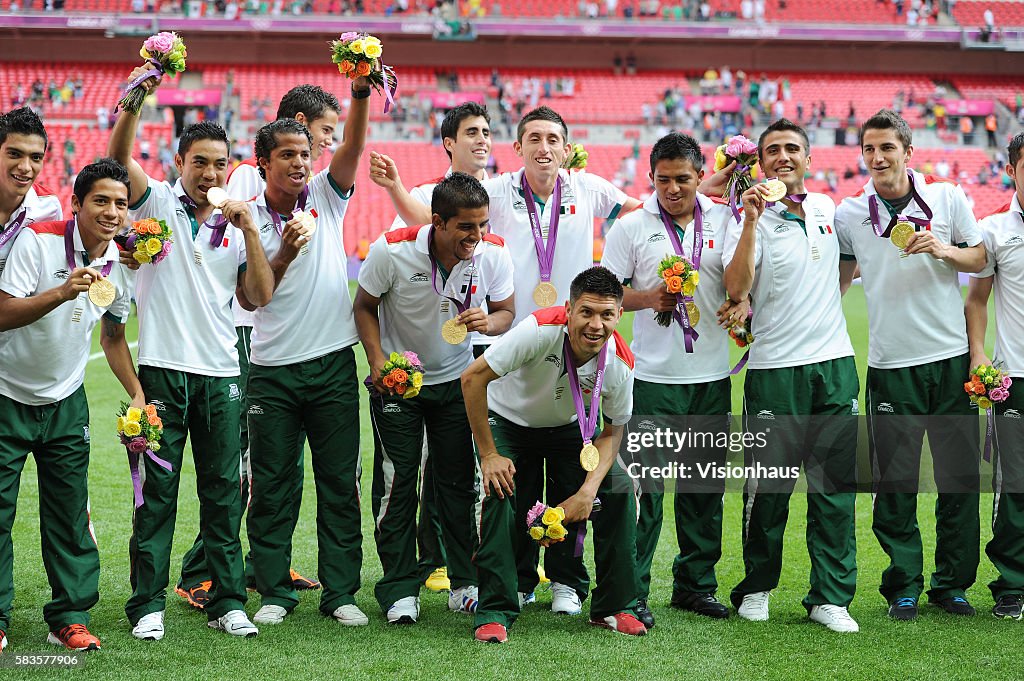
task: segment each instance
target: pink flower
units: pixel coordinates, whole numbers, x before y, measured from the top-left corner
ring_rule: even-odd
[[[356,32],[349,31],[344,33],[340,35],[340,41],[346,43],[353,41],[359,38],[360,34]]]
[[[165,257],[170,253],[172,244],[171,241],[164,241],[163,247],[161,251],[158,255],[157,258],[161,259]]]
[[[144,48],[151,53],[157,52],[162,53],[169,53],[173,48],[175,40],[175,35],[170,32],[161,32],[145,40]]]
[[[129,442],[128,447],[129,451],[133,453],[140,454],[146,451],[147,447],[147,443],[146,439],[140,436],[136,436]]]
[[[757,146],[755,143],[743,136],[738,135],[731,138],[727,143],[725,153],[732,158],[737,158],[742,154],[754,154],[757,150]]]
[[[1005,390],[1009,390],[1012,385],[1012,380],[1010,376],[1005,376],[1002,381],[1001,387]]]
[[[1008,391],[1001,387],[997,387],[990,390],[988,397],[994,402],[1002,402],[1006,400],[1008,396]]]
[[[412,351],[403,351],[403,356],[411,363],[418,366],[422,366],[421,362],[416,353]]]
[[[543,503],[538,501],[534,505],[528,512],[526,517],[527,527],[532,526],[543,514],[547,508]]]

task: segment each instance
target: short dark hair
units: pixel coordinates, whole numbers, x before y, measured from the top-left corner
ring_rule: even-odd
[[[546,106],[541,106],[530,111],[520,121],[517,128],[517,141],[521,143],[525,130],[525,126],[530,122],[537,120],[547,121],[555,123],[561,127],[563,138],[563,143],[568,143],[569,135],[567,126],[563,118],[556,112],[552,109]]]
[[[1016,166],[1021,156],[1022,150],[1024,147],[1024,131],[1014,136],[1011,140],[1008,146],[1008,161],[1011,166]]]
[[[125,185],[128,190],[129,196],[131,190],[129,177],[127,169],[118,161],[109,157],[100,159],[83,167],[78,173],[74,183],[73,192],[80,203],[84,202],[86,197],[92,190],[96,182],[103,179],[111,179]]]
[[[570,287],[570,305],[574,304],[582,295],[587,293],[601,297],[614,297],[620,305],[623,298],[623,287],[618,278],[609,270],[601,266],[594,266],[578,274],[573,280]]]
[[[312,121],[323,116],[325,111],[330,110],[340,114],[341,107],[336,96],[317,85],[303,84],[293,88],[286,93],[280,101],[276,116],[277,119],[295,119],[298,113],[303,113],[308,120]]]
[[[865,131],[871,129],[879,129],[884,130],[891,129],[895,131],[898,138],[906,150],[912,143],[912,131],[906,120],[898,113],[890,109],[881,109],[863,123],[859,132],[858,143],[862,147]]]
[[[804,145],[805,153],[809,153],[810,149],[809,138],[804,128],[786,118],[780,118],[768,126],[761,134],[758,139],[758,158],[762,156],[764,141],[769,134],[776,132],[790,131],[795,132],[802,138]]]
[[[273,150],[278,146],[278,135],[293,134],[305,137],[312,149],[312,137],[307,127],[293,118],[286,118],[276,120],[263,126],[257,131],[254,144],[254,153],[256,157],[258,170],[261,178],[266,179],[264,169],[259,164],[259,159],[269,159]]]
[[[177,153],[184,158],[184,157],[194,142],[202,140],[211,140],[224,142],[228,149],[228,155],[230,155],[230,144],[226,132],[218,123],[211,121],[202,121],[186,127],[179,138],[178,149]]]
[[[449,110],[446,114],[442,122],[440,132],[442,141],[448,138],[457,140],[458,131],[462,121],[471,117],[483,117],[488,124],[491,122],[486,107],[474,102],[466,102]],[[450,159],[452,158],[451,152],[445,149]]]
[[[653,173],[658,162],[662,160],[684,160],[690,162],[695,171],[703,170],[703,156],[699,143],[691,136],[676,132],[670,132],[655,142],[650,153],[650,160],[651,172]]]
[[[48,146],[48,137],[44,125],[36,113],[27,107],[21,107],[12,110],[0,116],[0,146],[5,142],[8,134],[12,133],[26,135],[33,135],[42,137],[44,141],[44,151]]]
[[[460,209],[466,208],[473,209],[489,206],[489,195],[478,180],[470,175],[459,172],[453,172],[434,187],[431,199],[431,212],[440,216],[442,221],[446,222],[457,215]]]

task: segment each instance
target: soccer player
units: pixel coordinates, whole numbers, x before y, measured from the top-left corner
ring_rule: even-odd
[[[970,356],[958,272],[978,273],[985,265],[986,255],[981,235],[963,190],[956,184],[942,182],[908,169],[913,152],[911,131],[905,120],[893,111],[883,109],[863,123],[860,132],[861,151],[871,177],[861,193],[844,200],[835,211],[842,255],[842,283],[844,292],[859,265],[868,309],[869,343],[867,399],[874,489],[873,530],[891,562],[882,575],[880,591],[889,604],[889,616],[901,620],[915,619],[923,586],[923,548],[917,521],[917,495],[923,434],[928,433],[937,488],[935,568],[928,593],[930,601],[951,614],[974,615],[965,593],[975,580],[979,559],[979,501],[978,420],[962,387],[970,371]]]
[[[597,583],[590,611],[590,623],[629,635],[645,635],[646,627],[635,617],[637,587],[635,554],[636,508],[632,482],[616,460],[619,444],[632,407],[633,355],[615,327],[622,313],[623,288],[613,273],[595,266],[574,277],[566,305],[536,311],[490,347],[462,374],[462,390],[478,451],[485,494],[476,563],[480,580],[480,604],[475,617],[475,640],[502,643],[522,608],[516,590],[516,544],[521,536],[532,542],[521,519],[535,500],[518,483],[524,473],[529,480],[546,460],[549,473],[548,496],[560,498],[565,529],[583,530],[589,517],[593,523]],[[597,459],[588,461],[589,473],[581,466],[586,451]],[[591,514],[598,495],[603,503],[600,512]],[[604,429],[597,433],[598,410],[604,418]],[[576,544],[572,530],[561,544]]]
[[[88,470],[90,449],[89,408],[83,383],[95,326],[102,321],[101,343],[111,369],[129,394],[133,408],[146,405],[123,331],[130,309],[131,289],[112,238],[126,223],[128,204],[128,174],[122,165],[105,158],[79,171],[71,201],[74,217],[68,221],[34,222],[22,231],[11,250],[0,283],[0,329],[3,333],[4,370],[0,373],[0,551],[0,652],[6,645],[14,594],[12,537],[20,478],[30,450],[35,455],[39,485],[42,558],[53,597],[42,612],[50,631],[47,641],[74,650],[99,650],[101,641],[88,631],[89,611],[99,600],[99,555],[89,515]],[[23,149],[41,157],[43,147],[20,147],[29,136],[17,132],[9,149]],[[95,284],[106,288],[106,298],[90,294],[85,293]],[[37,167],[16,169],[33,179]]]
[[[993,484],[993,536],[986,547],[986,552],[998,571],[998,577],[989,584],[995,603],[992,612],[995,617],[1020,620],[1024,595],[1024,428],[1019,424],[1024,405],[1019,386],[1024,384],[1024,348],[1021,331],[1024,321],[1024,262],[1021,258],[1024,239],[1024,133],[1019,133],[1010,141],[1005,172],[1014,182],[1015,192],[1009,203],[979,222],[988,256],[986,268],[971,277],[965,309],[972,367],[991,363],[984,349],[989,297],[995,288],[996,342],[993,360],[1012,377],[1016,389],[1011,388],[1007,399],[994,405],[995,451]]]
[[[751,347],[744,388],[744,430],[765,427],[764,446],[747,447],[747,465],[758,465],[765,471],[747,480],[744,492],[743,555],[746,575],[730,594],[739,617],[757,622],[769,619],[768,595],[779,583],[790,498],[802,465],[807,481],[807,547],[811,560],[810,591],[802,600],[811,620],[838,632],[856,632],[860,628],[847,611],[856,587],[855,507],[858,375],[842,309],[838,274],[839,246],[834,227],[834,203],[824,195],[806,192],[803,181],[810,164],[809,142],[805,130],[785,118],[768,125],[758,140],[759,163],[765,175],[785,183],[786,195],[769,207],[766,184],[758,184],[743,194],[743,224],[733,223],[727,233],[724,258],[726,288],[732,301],[752,296],[754,342]]]
[[[749,306],[745,303],[735,310],[726,301],[722,259],[725,231],[732,217],[731,210],[696,191],[704,175],[701,148],[694,138],[674,132],[659,139],[650,152],[650,178],[656,190],[641,208],[615,223],[607,235],[602,264],[625,283],[623,308],[635,312],[632,348],[637,358],[633,394],[634,414],[684,417],[694,431],[727,434],[731,405],[729,350],[730,339],[724,328],[711,321],[712,311],[728,325],[736,315],[745,321]],[[720,556],[724,483],[678,485],[674,502],[679,553],[673,564],[674,583],[672,605],[714,618],[728,618],[728,609],[716,600],[715,566]],[[648,629],[655,625],[649,606],[650,572],[663,521],[663,485],[643,490],[638,502],[637,567],[640,589],[636,613]],[[699,281],[692,303],[705,313],[703,325],[695,318],[688,318],[695,332],[677,315],[667,327],[659,324],[655,314],[676,311],[677,295],[668,293],[664,280],[658,273],[660,262],[671,253],[685,257],[698,268]],[[689,460],[725,464],[727,449],[713,447],[692,452]]]
[[[490,198],[491,232],[504,238],[514,263],[515,290],[519,292],[515,324],[537,310],[562,303],[574,276],[593,265],[593,235],[595,219],[611,220],[640,206],[640,202],[624,194],[607,180],[588,172],[570,172],[560,168],[571,150],[566,123],[559,114],[546,106],[527,112],[518,125],[514,149],[525,165],[520,169],[483,182]],[[552,612],[578,615],[589,590],[589,578],[581,559],[574,556],[573,540],[550,546],[545,553],[545,571],[552,583]],[[391,158],[371,154],[371,179],[388,189],[402,217],[421,221],[427,216],[426,207],[408,199]],[[524,543],[518,564],[520,587],[524,602],[530,602],[539,579],[536,569],[539,549],[535,543]],[[543,469],[535,469],[536,480],[518,479],[517,484],[539,499],[545,483]],[[478,337],[477,344],[489,345],[492,339]]]
[[[353,601],[360,584],[362,553],[359,498],[359,398],[353,347],[358,340],[349,295],[343,224],[365,138],[368,110],[364,101],[349,111],[346,140],[329,165],[310,180],[312,136],[298,120],[280,119],[258,130],[254,149],[267,190],[248,204],[274,271],[276,289],[272,303],[256,310],[248,388],[250,413],[255,416],[250,424],[252,500],[247,523],[257,588],[262,596],[262,606],[253,619],[256,623],[277,624],[299,603],[289,567],[297,499],[302,493],[302,451],[293,447],[303,430],[309,439],[317,493],[318,571],[324,586],[319,610],[347,626],[367,625],[368,619]],[[313,234],[293,210],[315,217]],[[356,81],[354,87],[369,90],[369,83]],[[253,307],[240,295],[243,306]]]
[[[276,120],[295,119],[304,125],[313,137],[310,158],[314,163],[332,145],[341,107],[335,95],[315,85],[305,84],[294,87],[283,96],[279,104]],[[237,340],[236,347],[239,357],[243,410],[241,418],[241,493],[243,505],[249,502],[249,440],[246,409],[246,389],[254,314],[236,302],[232,307]],[[201,610],[209,600],[208,590],[212,586],[206,567],[201,535],[183,559],[181,576],[176,588],[176,593]],[[267,185],[259,171],[256,159],[252,157],[235,166],[228,174],[226,190],[231,198],[241,201],[247,201],[263,194]],[[320,582],[303,576],[292,568],[290,572],[294,590],[320,589]],[[368,108],[368,88],[352,89],[353,109]],[[250,552],[245,558],[246,582],[255,588]],[[301,493],[293,497],[293,523],[297,521],[301,504]],[[301,466],[304,436],[300,436],[298,461]],[[343,144],[339,154],[350,148]],[[358,164],[357,156],[350,162]]]
[[[48,143],[46,130],[37,115],[30,109],[22,107],[0,115],[0,274],[4,269],[7,258],[20,231],[34,222],[58,221],[62,219],[62,211],[59,198],[35,182],[42,169]]]
[[[144,504],[135,511],[130,549],[132,595],[125,608],[135,637],[146,640],[161,640],[181,463],[186,438],[190,436],[196,465],[201,527],[213,589],[205,609],[210,627],[238,636],[254,636],[259,632],[242,610],[246,597],[239,533],[242,507],[238,482],[239,422],[241,405],[238,360],[231,306],[237,290],[256,306],[270,302],[275,278],[261,246],[259,231],[244,202],[228,201],[216,215],[206,191],[224,184],[230,155],[225,130],[213,122],[203,122],[187,127],[180,136],[175,164],[182,177],[173,185],[151,179],[131,156],[139,115],[124,111],[116,122],[108,144],[109,154],[127,167],[131,179],[130,214],[134,220],[150,217],[167,220],[176,238],[170,253],[157,266],[138,269],[135,295],[139,314],[139,377],[148,399],[156,405],[164,424],[162,456],[173,465],[170,472],[145,459]],[[137,67],[129,77],[130,81],[145,73],[146,67]],[[151,78],[144,83],[150,91],[159,85]]]
[[[436,497],[452,587],[448,604],[453,611],[474,612],[478,603],[476,569],[471,560],[476,523],[475,456],[458,377],[473,359],[468,332],[498,335],[508,330],[514,316],[512,261],[501,237],[482,233],[488,223],[488,195],[475,178],[455,172],[433,188],[431,224],[387,232],[374,243],[359,275],[359,287],[354,305],[357,327],[371,368],[372,388],[369,402],[375,442],[373,494],[376,545],[384,572],[374,591],[389,623],[415,623],[419,615],[419,590],[423,580],[417,569],[415,537],[416,487],[425,425],[435,474]],[[409,400],[398,396],[383,384],[380,373],[391,352],[415,351],[425,367],[421,392]],[[461,328],[462,338],[450,333]],[[487,312],[480,307],[487,300]]]

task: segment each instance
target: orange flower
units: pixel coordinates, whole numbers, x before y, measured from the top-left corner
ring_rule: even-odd
[[[407,382],[409,377],[406,371],[399,368],[394,370],[391,374],[395,381],[395,384],[403,384]]]
[[[973,394],[973,384],[970,382],[966,382],[965,381],[964,386],[965,391],[969,394]]]
[[[971,383],[978,385],[984,384],[983,383],[983,382],[979,375],[972,375],[971,379]]]
[[[389,374],[383,377],[382,381],[386,387],[390,388],[394,387],[396,383],[393,374]]]
[[[744,341],[737,339],[735,341],[737,347],[742,348],[746,347],[747,343]]]
[[[153,425],[162,430],[163,426],[162,419],[158,417],[157,416],[156,423],[151,423],[151,425]]]
[[[355,65],[351,61],[347,60],[344,60],[340,63],[339,68],[343,73],[347,73],[355,69]]]
[[[147,415],[149,424],[153,426],[157,426],[160,422],[160,420],[157,416],[153,415]]]
[[[984,384],[980,383],[974,385],[974,393],[978,395],[983,395],[987,392]]]
[[[679,293],[682,288],[682,281],[681,277],[677,276],[672,276],[667,279],[667,289],[669,293]]]
[[[155,405],[151,404],[147,404],[144,409],[147,416],[152,417],[156,417],[157,415]]]
[[[406,392],[407,388],[408,387],[404,384],[400,384],[395,386],[395,390],[397,394],[402,395]]]
[[[673,269],[671,267],[666,269],[661,273],[661,275],[666,281],[674,275]]]
[[[357,76],[367,76],[370,74],[371,70],[370,64],[367,62],[359,62],[356,67],[355,72]]]
[[[676,274],[680,274],[684,273],[685,269],[685,265],[682,261],[678,261],[674,263],[672,270]]]

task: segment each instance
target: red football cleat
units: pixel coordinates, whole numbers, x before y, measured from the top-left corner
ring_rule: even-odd
[[[482,625],[475,630],[475,640],[487,643],[503,643],[507,641],[507,632],[506,627],[498,623],[491,623]]]
[[[591,619],[591,624],[603,627],[624,634],[634,636],[642,636],[646,634],[647,630],[643,624],[631,613],[622,612],[614,615],[606,617],[600,620]]]
[[[72,624],[62,628],[56,632],[52,631],[48,634],[47,642],[54,645],[60,645],[65,647],[69,650],[77,651],[96,650],[100,650],[100,641],[96,636],[92,635],[84,625],[80,624]]]

